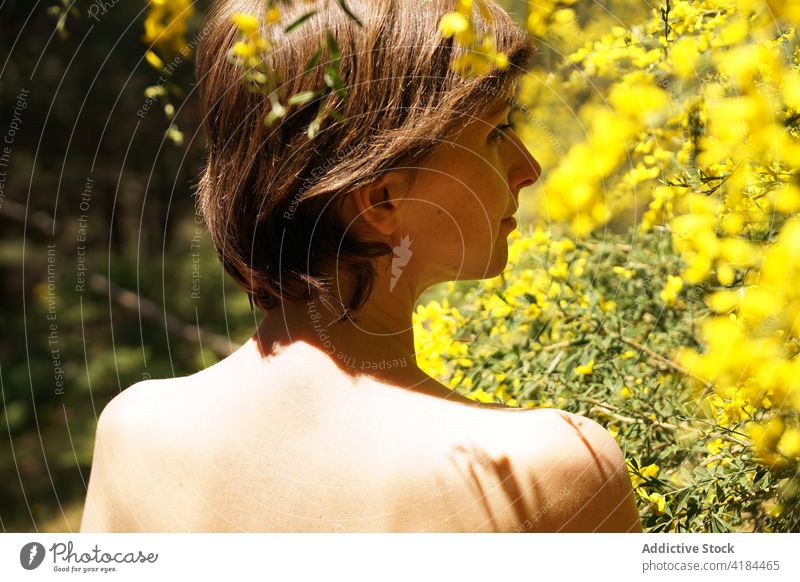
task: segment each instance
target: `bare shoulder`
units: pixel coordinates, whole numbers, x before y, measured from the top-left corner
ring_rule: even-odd
[[[401,498],[403,514],[408,521],[393,523],[389,529],[396,531],[535,532],[630,532],[641,531],[624,456],[610,433],[598,423],[582,416],[555,409],[509,409],[476,407],[456,415],[459,420],[454,424],[448,424],[441,439],[427,438],[427,450],[438,451],[431,443],[443,442],[442,454],[434,454],[430,465],[421,463],[424,468],[412,487],[404,485]]]
[[[172,473],[177,473],[184,457],[190,451],[181,435],[186,432],[170,421],[180,410],[181,378],[162,380],[149,380],[137,383],[122,391],[105,406],[98,419],[92,464],[80,531],[152,531],[157,528],[151,519],[153,512],[161,510],[174,499]]]
[[[174,378],[172,379],[148,380],[139,382],[123,390],[104,407],[98,419],[96,440],[102,438],[110,445],[116,445],[135,440],[147,439],[169,411],[173,410],[178,403],[186,378]]]
[[[518,430],[529,431],[533,438],[525,460],[531,479],[531,485],[534,490],[546,491],[544,506],[535,514],[536,520],[523,524],[524,528],[533,531],[592,532],[642,532],[624,455],[617,442],[602,425],[584,416],[556,409],[539,409],[527,418],[523,414],[518,417],[520,424],[529,423],[528,427],[523,426]],[[547,485],[538,479],[539,475],[548,479]]]

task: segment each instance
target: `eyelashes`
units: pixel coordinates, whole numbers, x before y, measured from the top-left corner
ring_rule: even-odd
[[[523,109],[513,103],[509,112],[509,116],[506,122],[495,127],[489,134],[489,141],[493,142],[499,141],[507,137],[507,131],[516,131],[516,125],[512,122],[513,114],[523,112]]]
[[[506,123],[497,126],[490,132],[489,137],[489,141],[498,141],[506,137],[506,132],[510,130],[514,130],[514,126],[510,123]]]

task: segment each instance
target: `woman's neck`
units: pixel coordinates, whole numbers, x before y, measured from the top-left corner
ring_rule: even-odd
[[[313,346],[333,359],[345,371],[355,374],[369,374],[389,379],[421,379],[427,376],[417,368],[412,320],[413,304],[404,303],[393,297],[394,303],[370,301],[357,311],[340,318],[341,312],[327,307],[318,299],[285,303],[266,315],[253,338],[264,357],[278,353],[293,343],[304,342]]]

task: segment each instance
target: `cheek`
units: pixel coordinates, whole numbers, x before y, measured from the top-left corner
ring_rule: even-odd
[[[425,233],[442,244],[459,243],[462,239],[466,240],[476,235],[476,231],[486,230],[487,225],[491,218],[490,212],[476,194],[467,190],[454,189],[451,180],[449,184],[443,184],[444,188],[449,188],[447,197],[425,203],[418,210],[420,214],[414,223],[421,226]]]
[[[499,222],[506,212],[509,202],[509,197],[496,168],[486,159],[474,151],[456,150],[439,157],[431,167],[420,172],[412,197],[416,199],[409,209],[409,220],[421,235],[429,236],[450,248],[455,244],[470,247],[471,242],[487,243],[497,236]]]

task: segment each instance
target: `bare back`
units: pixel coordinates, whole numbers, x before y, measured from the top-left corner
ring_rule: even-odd
[[[232,358],[190,377],[141,383],[121,393],[104,412],[113,422],[101,420],[82,531],[246,531],[250,532],[413,531],[640,531],[626,475],[619,479],[621,455],[605,440],[606,430],[583,417],[549,409],[527,410],[480,406],[458,397],[447,399],[363,378],[355,382],[309,348],[295,348],[259,367]],[[610,518],[609,524],[586,522],[597,511]]]

